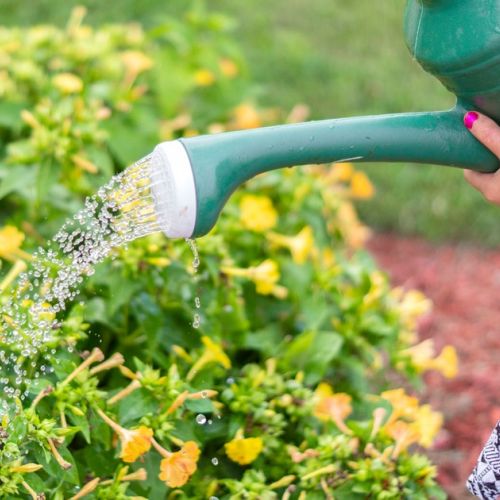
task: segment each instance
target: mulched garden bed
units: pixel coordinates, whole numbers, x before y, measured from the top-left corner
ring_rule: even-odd
[[[459,358],[459,376],[449,381],[437,373],[426,374],[426,381],[429,388],[424,398],[444,414],[446,421],[444,431],[439,435],[431,456],[439,466],[439,479],[452,500],[471,499],[464,486],[467,477],[474,466],[478,455],[500,415],[500,392],[497,379],[500,367],[500,250],[489,250],[462,244],[434,245],[421,239],[404,237],[388,234],[375,234],[367,245],[381,268],[389,274],[394,285],[420,289],[434,302],[433,312],[421,320],[420,335],[422,339],[433,337],[438,351],[446,344],[455,345]]]

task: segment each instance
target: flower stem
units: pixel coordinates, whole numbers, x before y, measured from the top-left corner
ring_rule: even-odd
[[[63,387],[69,383],[72,380],[80,373],[93,363],[97,361],[101,361],[104,359],[104,355],[102,351],[98,348],[94,348],[91,354],[64,380],[59,384],[59,387]]]
[[[108,400],[108,404],[111,405],[126,397],[130,394],[137,389],[141,387],[141,384],[138,379],[136,379],[131,382],[130,383],[127,387],[120,391],[111,398]]]
[[[154,448],[165,458],[169,458],[171,454],[171,452],[170,452],[164,448],[152,437],[151,440],[151,442]]]
[[[96,411],[101,418],[102,420],[118,434],[122,434],[123,430],[121,426],[113,420],[107,415],[99,408],[96,408]]]
[[[72,464],[63,459],[63,458],[58,451],[55,445],[53,440],[49,437],[47,440],[52,454],[58,463],[62,468],[66,470],[72,467]]]

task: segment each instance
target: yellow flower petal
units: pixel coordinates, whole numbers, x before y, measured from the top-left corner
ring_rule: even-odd
[[[83,81],[77,76],[71,73],[61,73],[56,75],[52,79],[52,83],[61,93],[66,94],[80,93],[83,89]]]
[[[215,77],[213,73],[209,70],[207,69],[201,69],[197,71],[196,71],[194,76],[196,84],[199,86],[204,87],[211,86],[215,81]]]
[[[397,458],[401,452],[406,449],[412,444],[417,442],[419,438],[419,433],[409,424],[405,422],[401,421],[396,421],[386,428],[387,432],[395,441],[395,445],[392,454],[392,458]]]
[[[418,399],[412,396],[408,396],[402,388],[382,392],[381,397],[390,403],[393,409],[393,411],[389,419],[388,424],[396,420],[401,417],[412,419],[418,409]]]
[[[231,366],[231,362],[229,358],[223,350],[221,346],[213,341],[209,336],[203,336],[201,340],[205,346],[212,356],[214,360],[220,363],[224,368],[229,369]]]
[[[375,190],[372,184],[365,173],[361,171],[357,171],[352,175],[351,182],[351,194],[354,198],[363,199],[368,199],[374,196]]]
[[[254,282],[256,286],[256,291],[261,294],[267,295],[272,293],[275,286],[280,277],[278,266],[276,262],[270,259],[267,259],[258,266],[251,269],[250,277]]]
[[[19,249],[23,242],[25,237],[23,233],[19,231],[16,227],[12,226],[6,226],[0,230],[0,257],[6,259],[15,260],[14,254]]]
[[[263,447],[263,440],[259,437],[254,438],[237,438],[225,444],[225,450],[228,457],[233,461],[241,465],[246,465],[254,461],[262,451]]]
[[[338,163],[334,164],[330,177],[336,180],[345,182],[349,181],[352,177],[354,172],[354,168],[352,163]]]
[[[441,372],[446,378],[454,378],[458,373],[458,357],[456,351],[454,347],[450,345],[444,347],[439,356],[432,361],[431,367],[436,370]]]
[[[245,228],[258,232],[263,232],[272,228],[276,225],[278,217],[277,213],[270,198],[263,196],[258,196],[250,194],[244,194],[240,202],[240,220]]]
[[[262,121],[256,109],[252,105],[244,103],[236,107],[233,112],[234,117],[233,124],[233,128],[238,129],[248,129],[260,127],[262,125]]]
[[[419,434],[418,443],[427,448],[431,447],[435,439],[443,424],[443,417],[441,413],[433,411],[430,405],[426,404],[421,406],[418,410],[415,416],[415,420],[411,425],[414,430]]]
[[[172,453],[161,461],[159,478],[167,484],[171,488],[175,488],[180,487],[187,483],[190,477],[197,469],[197,463],[200,453],[198,446],[194,441],[187,441],[179,451]]]
[[[230,78],[235,77],[238,73],[238,68],[234,61],[231,61],[233,60],[226,58],[224,58],[219,61],[219,66],[222,73],[226,76]]]
[[[137,75],[153,67],[153,60],[142,52],[134,50],[129,50],[122,53],[121,57],[122,61],[128,72],[132,74]]]
[[[272,232],[267,235],[268,240],[276,245],[288,248],[291,252],[293,261],[299,265],[304,263],[312,252],[314,248],[314,241],[312,228],[310,226],[306,226],[295,236],[291,237]]]
[[[153,436],[153,431],[145,426],[140,426],[139,428],[132,430],[123,429],[122,433],[120,433],[121,446],[122,446],[120,457],[124,462],[130,463],[134,462],[151,448],[151,439]]]

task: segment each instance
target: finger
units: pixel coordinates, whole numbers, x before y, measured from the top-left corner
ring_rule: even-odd
[[[500,128],[493,120],[482,114],[472,111],[464,115],[464,124],[478,140],[484,144],[489,149],[500,159]]]
[[[482,173],[466,169],[464,169],[464,178],[475,188],[482,193],[485,198],[490,202],[495,204],[500,205],[500,171],[493,173]]]

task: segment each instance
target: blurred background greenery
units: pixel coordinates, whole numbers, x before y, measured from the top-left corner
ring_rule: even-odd
[[[269,2],[254,0],[239,2],[232,0],[211,0],[210,5],[218,11],[229,14],[237,23],[234,34],[248,61],[248,71],[256,84],[256,98],[260,104],[291,109],[296,103],[304,103],[311,107],[311,118],[317,119],[330,117],[389,112],[430,110],[449,107],[453,102],[452,96],[435,80],[424,72],[409,56],[402,35],[402,16],[405,2],[377,2],[361,0],[347,4],[340,0],[276,0]],[[417,234],[434,241],[444,240],[474,242],[490,246],[500,243],[498,227],[499,209],[489,205],[464,181],[461,170],[434,166],[368,164],[364,167],[377,188],[377,197],[358,205],[363,220],[374,229],[396,231],[401,234]],[[74,5],[83,4],[89,9],[88,21],[96,23],[137,20],[149,28],[162,21],[162,16],[174,13],[182,8],[183,0],[160,1],[156,0],[121,0],[111,3],[94,0],[39,0],[35,3],[24,0],[0,0],[3,25],[26,25],[49,22],[63,25]]]

